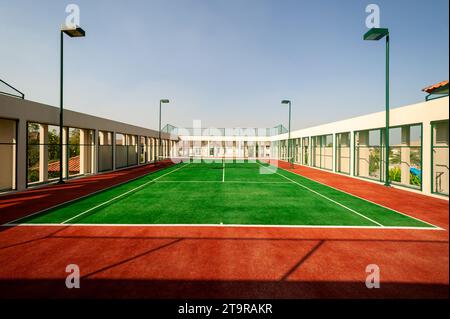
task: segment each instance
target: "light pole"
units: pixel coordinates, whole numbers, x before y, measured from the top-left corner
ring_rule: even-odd
[[[293,168],[293,164],[291,156],[291,141],[290,137],[291,133],[291,101],[289,100],[282,100],[281,103],[284,104],[288,104],[289,106],[289,113],[288,132],[288,159],[290,164],[290,168]]]
[[[168,99],[161,99],[159,105],[159,144],[158,157],[161,157],[162,151],[161,131],[161,107],[163,103],[166,104],[170,102]]]
[[[389,173],[389,108],[389,72],[389,30],[386,28],[372,28],[364,34],[364,40],[379,40],[386,36],[386,66],[385,93],[385,114],[386,118],[385,123],[385,145],[386,149],[385,156],[385,186],[390,186]]]
[[[65,27],[61,28],[60,33],[60,99],[59,134],[59,152],[60,161],[59,166],[60,170],[59,179],[58,183],[60,184],[64,183],[63,176],[63,157],[62,159],[63,153],[63,45],[64,33],[71,37],[85,37],[85,32],[80,26],[75,26],[71,28]]]

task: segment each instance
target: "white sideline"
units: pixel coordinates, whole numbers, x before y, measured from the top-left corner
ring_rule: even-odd
[[[292,174],[295,176],[301,176],[301,177],[322,185],[333,189],[340,192],[347,194],[351,196],[362,200],[378,206],[402,215],[429,225],[438,229],[445,230],[444,228],[438,226],[418,218],[399,211],[385,206],[367,199],[350,193],[332,186],[323,183],[302,175],[297,174],[291,171],[278,167],[282,170]],[[318,169],[314,167],[306,166],[304,167],[315,169]],[[304,165],[297,164],[297,165],[302,166]]]
[[[230,183],[251,184],[293,184],[290,182],[270,181],[266,182],[258,181],[241,181],[237,180],[233,181],[211,181],[203,180],[205,181],[193,180],[187,180],[183,181],[177,180],[170,180],[166,181],[157,181],[155,182],[159,184],[162,183]]]
[[[241,224],[92,224],[88,223],[84,224],[80,223],[74,224],[58,224],[42,223],[38,224],[22,223],[9,223],[0,226],[1,227],[18,227],[16,226],[25,227],[77,227],[149,227],[224,227],[247,228],[303,228],[346,229],[363,229],[384,230],[388,229],[405,230],[419,230],[430,231],[443,230],[442,228],[426,227],[402,226],[386,226],[382,227],[378,226],[346,226],[324,225],[266,225],[254,224],[256,225],[248,224],[247,225]]]
[[[143,175],[137,176],[128,180],[120,182],[99,190],[93,192],[73,199],[69,200],[65,202],[54,205],[50,207],[45,208],[36,212],[31,213],[25,216],[18,218],[17,218],[6,223],[3,225],[12,224],[17,224],[16,221],[22,220],[28,218],[32,216],[38,215],[43,213],[66,205],[86,198],[94,195],[111,189],[137,180],[142,178],[146,176],[152,175],[160,172],[164,170],[165,169],[161,169],[153,172],[150,172]]]
[[[375,229],[399,229],[422,230],[444,230],[444,229],[415,217],[406,214],[384,206],[371,201],[316,181],[285,169],[281,169],[296,176],[302,177],[317,183],[357,198],[386,209],[416,220],[432,227],[400,226],[385,226],[378,222],[318,192],[279,173],[274,171],[278,175],[289,181],[287,182],[274,181],[272,182],[248,181],[229,181],[225,182],[225,164],[223,161],[223,168],[222,181],[160,181],[159,179],[192,164],[188,163],[132,189],[85,211],[58,224],[46,223],[33,224],[29,223],[15,223],[26,216],[1,225],[5,227],[16,226],[93,226],[134,226],[155,227],[181,226],[185,227],[190,226],[219,227],[249,227],[298,228],[333,228]],[[221,183],[266,184],[295,184],[344,208],[355,214],[356,214],[380,226],[347,226],[325,225],[246,225],[238,224],[93,224],[85,223],[73,224],[68,222],[93,210],[100,207],[154,182],[157,183]],[[258,162],[257,164],[271,172],[270,166],[265,166]]]
[[[346,209],[353,213],[358,215],[382,227],[386,227],[385,226],[378,222],[344,205],[320,193],[308,187],[289,178],[277,172],[274,173],[286,179],[299,186],[304,188],[313,193],[324,198],[329,201],[333,202],[333,203]],[[267,168],[260,164],[262,168],[263,167],[267,169],[269,168]]]
[[[60,223],[60,224],[64,224],[68,222],[91,211],[109,203],[128,194],[141,188],[151,183],[153,183],[159,179],[183,168],[191,164],[189,163],[187,164],[182,166],[169,172],[149,181],[126,192],[119,195],[100,204],[90,208],[87,210]]]

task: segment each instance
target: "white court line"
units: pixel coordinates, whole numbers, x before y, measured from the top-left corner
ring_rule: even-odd
[[[15,224],[16,221],[22,220],[28,218],[32,216],[38,215],[48,211],[53,210],[59,207],[68,205],[68,204],[79,201],[86,198],[120,186],[137,180],[149,176],[154,175],[163,171],[170,168],[174,167],[176,166],[170,166],[168,167],[159,169],[155,171],[144,174],[112,185],[107,187],[79,197],[70,200],[62,203],[58,204],[52,206],[33,213],[27,215],[13,220],[8,222],[7,224]],[[123,169],[118,169],[119,171]]]
[[[156,181],[156,183],[206,183],[229,183],[250,184],[293,184],[290,182],[270,181],[269,182],[253,181],[241,181],[237,180],[233,181],[221,181],[193,180],[178,181],[174,180],[170,180],[166,181]]]
[[[306,179],[324,186],[331,188],[335,190],[349,195],[370,203],[375,205],[386,209],[413,219],[429,225],[439,229],[444,230],[444,228],[438,226],[428,222],[421,219],[407,214],[394,209],[372,201],[345,191],[323,183],[302,175],[297,174],[291,171],[279,167],[279,169],[292,174],[295,176],[299,176]],[[306,166],[304,167],[315,169],[317,169],[313,167]],[[297,164],[297,165],[302,166],[304,165],[301,165]]]
[[[378,222],[354,210],[330,198],[310,188],[291,179],[277,172],[274,173],[288,180],[297,185],[306,189],[311,192],[324,198],[348,210],[353,213],[358,215],[382,227],[386,227],[385,226]],[[263,168],[264,166],[260,164]]]
[[[225,161],[223,161],[223,169],[222,182],[226,181],[225,180]]]
[[[151,227],[159,227],[178,226],[183,227],[194,226],[217,227],[252,227],[285,228],[330,228],[343,229],[347,228],[362,229],[380,229],[380,226],[341,226],[319,225],[251,225],[229,224],[222,225],[218,224],[63,224],[66,226],[86,226],[90,227],[107,226],[122,226]],[[413,217],[372,202],[363,198],[359,198],[376,205],[420,221],[433,227],[396,226],[383,226],[382,229],[429,230],[444,230],[444,229]],[[61,227],[61,224],[53,224],[43,223],[39,224],[15,223],[14,222],[24,218],[23,216],[22,218],[14,220],[3,225],[1,225],[6,227],[15,226],[56,226]],[[317,182],[317,183],[358,198],[360,197],[354,195],[327,185]],[[154,181],[177,170],[178,170],[190,164],[188,164],[165,174],[153,180]],[[315,182],[314,180],[294,173],[286,170],[283,170],[295,175],[300,176]],[[290,179],[278,173],[277,174],[289,180]],[[170,181],[158,181],[158,183],[168,182]],[[286,183],[290,184],[292,182],[277,182],[280,183]],[[271,169],[257,163],[267,169]],[[256,182],[259,183],[270,183],[268,182]],[[206,180],[201,182],[207,182]]]
[[[0,226],[1,227],[18,227],[16,226],[25,227],[60,227],[64,226],[71,227],[224,227],[247,228],[313,228],[336,229],[368,229],[379,230],[383,229],[410,230],[425,230],[430,231],[443,230],[442,228],[426,227],[402,226],[386,226],[382,227],[376,226],[346,226],[324,225],[265,225],[257,224],[253,225],[249,224],[243,225],[245,224],[92,224],[88,223],[66,224],[62,225],[58,224],[40,223],[42,224],[18,223],[9,223]]]
[[[117,196],[91,208],[64,221],[59,224],[64,224],[68,222],[91,211],[107,204],[130,193],[142,188],[143,187],[151,183],[153,183],[159,179],[183,168],[190,164],[190,163],[187,164],[182,166],[178,168],[173,170],[147,182],[128,191]]]

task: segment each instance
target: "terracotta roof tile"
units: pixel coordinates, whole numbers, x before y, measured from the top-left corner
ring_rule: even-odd
[[[69,159],[69,172],[79,172],[80,170],[80,156],[76,156]],[[56,162],[49,163],[48,166],[48,171],[51,172],[59,172],[59,161],[54,161]]]
[[[449,84],[449,81],[447,80],[440,82],[436,84],[432,85],[422,89],[422,91],[429,93],[431,93],[435,90]]]

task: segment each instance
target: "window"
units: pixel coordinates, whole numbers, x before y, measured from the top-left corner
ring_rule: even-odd
[[[382,147],[382,139],[384,139],[383,129],[374,129],[355,132],[355,160],[354,175],[356,176],[379,180],[380,181],[384,180],[384,159],[384,147]]]
[[[127,166],[131,166],[139,164],[138,163],[138,147],[137,145],[138,137],[134,135],[126,135],[127,141],[127,153],[128,157],[127,158]]]
[[[293,142],[292,141],[294,156],[293,154],[294,160],[295,162],[300,163],[301,157],[301,140],[299,137],[298,139],[294,139]]]
[[[126,139],[126,134],[116,133],[115,136],[115,156],[116,168],[122,168],[128,166],[128,149],[126,145],[127,140]]]
[[[17,125],[15,120],[4,119],[0,119],[0,187],[0,192],[3,191],[13,190],[16,189],[16,135]]]
[[[67,170],[69,177],[72,176],[88,174],[92,173],[92,169],[94,157],[93,151],[94,131],[85,129],[73,128],[69,128],[68,132],[67,143]]]
[[[448,145],[449,135],[449,120],[432,123],[432,173],[432,192],[448,196],[449,194],[449,150]]]
[[[116,168],[121,168],[136,165],[138,164],[138,150],[137,143],[138,137],[135,135],[131,135],[119,133],[116,133],[116,155],[115,153],[116,161]]]
[[[31,184],[46,182],[53,179],[59,178],[60,174],[60,149],[59,145],[60,137],[59,127],[57,126],[30,122],[27,126],[27,186]],[[66,171],[64,171],[62,176],[66,177]]]
[[[345,133],[340,133],[336,134],[336,172],[338,172],[346,174],[350,174],[350,131]]]
[[[333,134],[317,136],[311,137],[312,145],[312,166],[328,170],[332,170],[333,152]]]
[[[303,140],[303,151],[302,164],[305,165],[309,165],[309,137],[305,137],[301,140]]]
[[[147,138],[143,136],[141,136],[140,139],[140,163],[142,164],[147,162]]]
[[[109,171],[113,169],[113,132],[99,131],[98,156],[98,171],[100,172]]]
[[[421,189],[422,183],[422,127],[421,123],[416,125],[407,125],[396,127],[391,127],[389,133],[389,180],[393,183],[402,186],[406,186]]]

